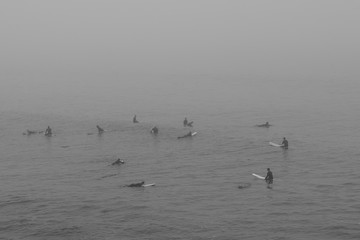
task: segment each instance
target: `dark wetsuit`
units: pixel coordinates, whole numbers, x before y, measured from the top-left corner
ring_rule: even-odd
[[[188,124],[188,120],[185,118],[183,122],[184,127],[186,127]]]
[[[266,176],[265,179],[266,183],[271,184],[273,183],[273,175],[271,171],[268,171]]]
[[[142,187],[144,184],[144,182],[139,182],[141,183],[134,183],[126,186],[129,187]]]
[[[45,136],[51,136],[52,135],[52,131],[50,127],[48,127],[45,132]]]
[[[183,136],[177,138],[180,139],[181,138],[192,137],[192,132],[190,131],[189,133]]]
[[[286,149],[288,149],[288,142],[285,138],[282,143],[283,147]]]
[[[116,160],[116,161],[111,164],[113,165],[118,165],[126,163],[122,160],[120,159]]]
[[[104,129],[103,129],[97,125],[96,127],[97,127],[99,133],[105,132],[104,131]]]
[[[158,129],[159,128],[155,127],[153,128],[152,128],[151,132],[154,134],[158,134]]]

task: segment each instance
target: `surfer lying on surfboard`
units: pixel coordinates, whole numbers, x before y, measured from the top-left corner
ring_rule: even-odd
[[[270,126],[269,122],[264,123],[266,124],[255,125],[258,127],[270,127],[271,125]]]
[[[193,136],[193,134],[190,130],[189,133],[188,133],[183,136],[178,137],[178,139],[182,138],[191,137]]]
[[[142,187],[145,183],[145,181],[141,181],[143,182],[130,184],[128,185],[124,185],[127,187]]]
[[[119,158],[116,160],[116,161],[111,164],[112,165],[118,165],[126,163],[125,162]]]

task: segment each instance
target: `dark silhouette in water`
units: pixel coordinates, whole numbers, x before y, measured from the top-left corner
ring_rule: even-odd
[[[183,122],[183,126],[186,127],[188,123],[188,121],[186,117],[185,118]]]
[[[98,130],[98,132],[99,134],[104,132],[104,129],[102,128],[98,125],[96,126]]]
[[[288,149],[288,142],[286,138],[284,136],[282,143],[284,149]]]
[[[45,131],[45,136],[51,136],[52,134],[52,129],[48,126],[46,130]]]
[[[126,163],[125,162],[119,158],[114,162],[113,161],[112,165],[118,165]]]
[[[267,128],[271,126],[269,123],[270,122],[266,122],[265,124],[256,125],[256,126],[261,127],[267,127]]]
[[[155,125],[151,130],[150,132],[156,135],[157,135],[159,130]]]
[[[136,115],[134,115],[133,119],[133,123],[138,123],[140,122],[136,119]]]
[[[144,187],[142,186],[146,183],[143,181],[139,183],[135,183],[127,185],[125,186],[127,187]]]
[[[186,127],[194,127],[192,126],[193,122],[194,121],[189,122],[185,116],[185,118],[183,122],[183,126]]]
[[[186,135],[178,137],[179,140],[181,138],[192,137],[192,133],[190,130],[189,133],[186,134]]]
[[[270,168],[267,168],[267,174],[265,178],[266,183],[268,184],[268,188],[271,188],[271,184],[273,184],[273,175],[271,171],[270,172]]]

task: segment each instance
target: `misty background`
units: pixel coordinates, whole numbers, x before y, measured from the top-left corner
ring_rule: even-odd
[[[203,0],[187,1],[164,0],[142,1],[103,1],[73,0],[57,1],[36,0],[32,1],[0,1],[0,23],[1,35],[0,44],[1,110],[39,112],[52,112],[72,115],[81,114],[96,115],[117,109],[130,115],[149,109],[172,110],[163,105],[177,105],[177,109],[196,112],[205,107],[221,109],[251,105],[267,109],[272,102],[274,107],[280,107],[285,100],[288,107],[314,107],[314,101],[323,108],[329,103],[340,104],[343,84],[350,88],[357,89],[359,76],[360,36],[358,27],[360,3],[356,1],[311,0],[291,1],[221,1]],[[336,94],[327,91],[328,85],[339,90]]]

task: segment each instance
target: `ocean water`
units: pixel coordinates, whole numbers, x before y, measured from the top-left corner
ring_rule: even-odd
[[[13,77],[1,91],[0,134],[0,239],[75,239],[157,239],[360,239],[360,185],[359,162],[360,130],[359,126],[360,112],[359,98],[360,82],[349,79],[279,79],[262,76],[182,76],[178,75],[156,76],[123,76],[99,75],[90,77],[49,76],[45,77],[33,76],[25,82],[24,76]],[[268,189],[263,181],[253,178],[252,173],[265,175],[268,166],[274,174],[273,189]],[[184,116],[195,123],[192,130],[199,133],[191,139],[176,139],[190,130],[181,126]],[[53,130],[54,136],[48,138],[41,134],[23,135],[26,129],[43,131],[49,124]],[[289,140],[289,150],[268,146],[269,141],[280,142],[284,136]],[[128,188],[123,186],[143,180],[157,186],[142,188]],[[156,124],[159,128],[159,136],[152,136],[148,131]],[[97,123],[108,131],[100,135],[95,132]],[[119,157],[127,162],[120,166],[110,166]],[[267,121],[274,125],[269,128],[254,127]],[[135,113],[140,123],[135,124],[130,121]],[[241,189],[237,186],[248,186]]]

